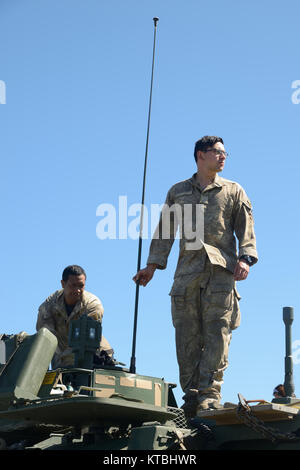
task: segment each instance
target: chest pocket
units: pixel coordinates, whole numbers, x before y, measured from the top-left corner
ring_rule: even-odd
[[[176,193],[174,199],[175,203],[181,204],[194,203],[196,202],[195,199],[192,189],[193,188],[188,188],[188,189],[180,191],[181,192]]]

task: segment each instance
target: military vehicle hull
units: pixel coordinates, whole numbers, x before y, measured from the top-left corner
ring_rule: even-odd
[[[225,403],[222,409],[201,411],[196,418],[187,421],[182,409],[178,408],[173,392],[174,385],[161,378],[141,375],[111,364],[100,367],[87,367],[93,360],[93,350],[88,348],[82,340],[83,330],[89,338],[89,328],[93,329],[92,320],[83,318],[76,326],[76,336],[81,338],[75,354],[75,367],[48,370],[57,345],[56,337],[44,328],[34,335],[23,335],[0,340],[0,412],[0,449],[19,450],[94,450],[128,451],[217,450],[300,450],[300,399],[292,398],[275,399],[271,402],[262,401],[248,402],[239,394],[237,404]],[[77,334],[82,327],[82,334]]]

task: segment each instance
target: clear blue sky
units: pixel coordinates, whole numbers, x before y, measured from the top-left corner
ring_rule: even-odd
[[[188,178],[196,171],[193,156],[194,142],[205,134],[221,135],[230,154],[222,176],[240,182],[253,203],[260,260],[246,281],[240,283],[242,324],[233,334],[229,358],[230,364],[225,376],[222,401],[237,401],[238,391],[248,399],[272,399],[273,387],[284,380],[284,329],[281,307],[294,306],[293,341],[300,340],[300,316],[298,259],[299,233],[299,152],[300,106],[292,103],[292,82],[300,79],[299,60],[299,1],[201,1],[89,0],[0,0],[0,81],[6,85],[6,102],[0,104],[1,204],[1,313],[0,332],[10,334],[23,331],[34,335],[37,308],[49,294],[59,288],[62,270],[67,264],[80,264],[87,270],[87,289],[100,297],[104,305],[104,333],[114,347],[116,358],[130,366],[135,290],[132,277],[136,272],[138,241],[130,239],[100,240],[96,235],[98,205],[105,203],[118,207],[119,196],[127,196],[128,204],[140,203],[141,198],[153,41],[153,16],[159,16],[145,205],[163,203],[168,188],[177,181]],[[170,256],[167,269],[156,273],[152,283],[140,290],[137,348],[137,373],[162,377],[168,381],[179,383],[169,297],[178,251],[177,243]],[[300,394],[300,363],[294,366],[296,393]],[[142,265],[146,261],[150,240],[143,242]],[[178,385],[176,395],[180,406],[182,393]]]

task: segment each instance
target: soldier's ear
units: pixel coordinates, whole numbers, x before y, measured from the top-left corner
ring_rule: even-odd
[[[199,149],[196,154],[197,158],[197,162],[200,158],[201,159],[203,160],[203,151],[202,153]]]
[[[65,283],[62,279],[61,281],[61,285],[63,289],[65,287]]]

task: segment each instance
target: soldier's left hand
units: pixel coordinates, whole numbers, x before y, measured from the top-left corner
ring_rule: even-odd
[[[245,262],[243,260],[239,260],[236,265],[235,267],[234,274],[234,280],[237,281],[244,280],[247,278],[249,271],[249,265]]]

